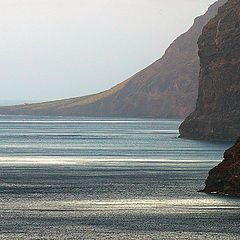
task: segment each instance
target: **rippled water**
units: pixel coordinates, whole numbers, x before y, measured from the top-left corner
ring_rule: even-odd
[[[0,125],[0,239],[211,239],[240,239],[240,208],[239,199],[198,193],[197,190],[202,187],[208,171],[222,159],[223,152],[231,143],[204,142],[179,139],[177,129],[181,121],[173,120],[116,119],[100,119],[56,117],[22,117],[0,116]]]

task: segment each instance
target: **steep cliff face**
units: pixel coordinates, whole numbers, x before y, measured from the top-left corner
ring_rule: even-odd
[[[9,107],[0,108],[0,114],[21,114],[44,115],[67,115],[90,116],[109,116],[132,117],[151,117],[174,118],[182,118],[188,115],[194,109],[197,95],[199,68],[199,62],[197,41],[202,31],[202,29],[210,19],[216,15],[218,7],[224,4],[228,0],[220,0],[209,8],[206,14],[195,19],[194,25],[185,33],[175,40],[167,50],[163,57],[145,69],[118,85],[107,91],[97,94],[89,96],[58,101],[35,104],[31,104]]]
[[[182,138],[203,139],[236,139],[240,134],[240,0],[229,0],[225,5],[220,8],[217,16],[210,21],[204,28],[198,42],[199,48],[200,64],[201,68],[200,73],[198,99],[195,111],[184,121],[180,127],[180,134]]]
[[[239,138],[234,146],[226,151],[225,150],[224,156],[224,160],[217,166],[211,170],[210,169],[209,175],[206,181],[206,187],[204,188],[203,192],[210,193],[215,193],[226,194],[236,196],[240,196],[240,138]]]

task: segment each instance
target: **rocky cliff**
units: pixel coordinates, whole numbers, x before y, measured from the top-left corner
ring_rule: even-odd
[[[97,94],[89,96],[36,104],[28,104],[17,106],[0,108],[0,114],[20,114],[43,115],[65,115],[88,116],[148,117],[177,118],[182,118],[188,115],[194,109],[197,95],[199,68],[199,63],[197,41],[202,31],[202,29],[210,19],[216,15],[218,7],[224,4],[227,0],[219,0],[208,9],[207,13],[200,17],[196,18],[193,25],[189,30],[174,41],[167,50],[162,58],[155,62],[145,69],[118,85],[107,91]]]
[[[206,181],[206,186],[203,191],[203,192],[210,193],[215,193],[231,195],[236,196],[240,196],[240,138],[239,138],[234,146],[226,151],[225,150],[224,156],[224,160],[217,166],[211,170],[210,169],[209,175]]]
[[[240,134],[240,0],[229,0],[225,5],[220,8],[216,17],[214,18],[204,27],[203,32],[198,41],[200,61],[200,72],[198,98],[195,111],[184,121],[180,127],[180,134],[182,138],[203,139],[221,139],[225,140],[232,139],[236,139]]]

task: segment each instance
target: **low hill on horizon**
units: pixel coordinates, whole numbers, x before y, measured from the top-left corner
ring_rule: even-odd
[[[196,18],[193,25],[188,31],[177,38],[169,47],[162,58],[153,63],[149,66],[128,79],[110,89],[100,93],[87,96],[34,104],[26,104],[7,107],[0,107],[0,114],[19,115],[54,115],[77,116],[106,117],[148,117],[171,118],[184,118],[194,110],[197,97],[198,81],[199,71],[200,67],[197,42],[203,28],[208,22],[212,18],[216,15],[219,6],[223,5],[228,0],[219,0],[211,6],[205,14]]]

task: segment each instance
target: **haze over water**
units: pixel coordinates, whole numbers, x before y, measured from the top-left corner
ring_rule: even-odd
[[[238,199],[198,193],[197,190],[201,188],[209,170],[222,160],[223,151],[232,143],[203,142],[179,139],[177,130],[181,120],[133,119],[107,119],[61,117],[0,116],[0,196],[1,205],[0,214],[0,239],[211,239],[239,239],[239,224],[240,208]]]

